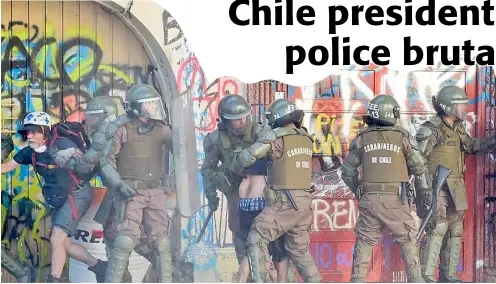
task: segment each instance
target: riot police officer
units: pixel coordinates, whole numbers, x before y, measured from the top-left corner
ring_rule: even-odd
[[[464,213],[468,206],[464,182],[464,155],[480,152],[486,152],[494,148],[496,144],[496,140],[494,136],[482,141],[470,137],[465,128],[464,123],[467,112],[468,97],[463,89],[453,85],[449,85],[440,89],[436,96],[431,97],[436,114],[419,128],[416,137],[419,145],[427,160],[430,173],[434,174],[439,164],[452,170],[439,194],[437,210],[434,222],[429,222],[420,252],[422,275],[427,282],[436,282],[434,275],[440,252],[441,256],[439,280],[443,282],[462,282],[455,273],[459,261],[463,228]],[[417,212],[420,218],[424,218],[432,201],[432,194],[428,190],[417,196],[421,205]]]
[[[30,272],[29,268],[23,266],[17,262],[14,255],[4,248],[2,243],[1,254],[1,264],[2,268],[6,269],[9,273],[15,277],[18,283],[24,283],[31,282],[30,276]],[[10,154],[14,149],[14,144],[11,136],[1,133],[1,162],[3,163],[4,161]]]
[[[132,251],[135,250],[151,262],[159,283],[172,283],[172,268],[171,249],[168,234],[170,220],[167,211],[168,206],[167,202],[171,188],[171,177],[165,174],[165,166],[164,151],[172,150],[172,141],[171,128],[165,123],[166,115],[164,105],[158,92],[151,85],[135,85],[127,91],[126,96],[125,109],[131,120],[116,130],[113,136],[113,143],[108,156],[108,162],[115,166],[120,176],[128,186],[118,186],[114,199],[117,218],[117,235],[111,250],[105,278],[106,282],[120,282]],[[145,235],[143,239],[141,233],[143,229]]]
[[[229,174],[228,167],[237,153],[251,145],[256,139],[257,135],[260,130],[260,126],[252,123],[251,108],[246,99],[239,95],[226,95],[219,101],[218,108],[219,120],[216,130],[206,135],[204,139],[203,146],[205,154],[205,158],[201,168],[201,172],[203,177],[203,186],[210,210],[214,211],[218,210],[219,200],[217,196],[217,189],[224,193],[228,202],[228,214],[229,228],[232,232],[234,246],[239,264],[246,255],[246,245],[243,241],[242,235],[242,231],[239,225],[239,214],[238,210],[239,198],[239,186],[241,182],[241,177]],[[222,163],[220,167],[218,165],[219,161]]]
[[[407,186],[411,174],[415,174],[427,184],[430,179],[425,159],[421,153],[415,140],[408,131],[397,124],[400,114],[399,105],[393,97],[385,95],[378,95],[370,101],[364,119],[368,126],[358,132],[357,136],[351,141],[348,154],[341,167],[343,180],[359,200],[359,216],[355,227],[356,241],[353,259],[351,282],[365,282],[372,253],[372,248],[377,242],[385,228],[391,232],[395,241],[400,245],[402,257],[405,263],[408,282],[422,282],[418,252],[415,237],[418,230],[415,221],[410,213],[410,207],[407,198]],[[362,164],[362,180],[358,179],[358,168]]]
[[[71,149],[58,151],[55,159],[59,166],[64,166],[73,170],[78,173],[85,174],[92,172],[97,168],[99,174],[107,188],[106,194],[102,202],[94,219],[99,223],[103,225],[106,250],[109,253],[113,245],[116,235],[117,225],[115,219],[115,208],[113,208],[112,197],[116,190],[128,192],[129,196],[135,194],[135,190],[129,187],[121,178],[119,174],[113,166],[107,162],[107,158],[111,149],[113,141],[113,135],[121,126],[130,121],[129,117],[125,114],[119,116],[117,103],[110,97],[106,96],[97,96],[87,103],[85,111],[85,123],[91,135],[91,147],[85,152],[83,156],[75,157],[68,151]],[[122,283],[132,283],[132,277],[126,265]],[[106,271],[106,264],[105,267],[87,268],[91,271],[98,269]],[[104,282],[104,275],[101,279],[97,279],[98,282]]]
[[[309,237],[309,228],[313,218],[312,201],[310,194],[311,186],[313,140],[301,126],[303,111],[298,109],[293,102],[285,99],[280,99],[275,101],[270,105],[265,114],[272,130],[261,133],[256,142],[236,155],[230,167],[231,171],[238,174],[261,158],[268,156],[270,162],[268,168],[268,177],[266,195],[266,206],[253,222],[248,238],[248,256],[252,278],[257,282],[267,281],[266,265],[270,261],[268,247],[270,243],[285,234],[285,247],[292,261],[306,282],[321,282],[321,276],[308,249]]]

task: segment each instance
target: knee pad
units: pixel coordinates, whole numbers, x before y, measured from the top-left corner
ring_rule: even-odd
[[[156,249],[159,255],[170,254],[171,250],[170,243],[168,236],[163,236],[161,237],[160,237],[154,245],[155,245],[155,249]]]
[[[249,246],[258,246],[262,244],[264,244],[268,246],[269,242],[269,240],[268,240],[261,235],[257,230],[255,230],[251,229],[248,235],[247,242],[248,247]]]
[[[131,253],[134,249],[136,245],[136,240],[128,236],[124,235],[120,235],[116,237],[113,248],[119,250],[129,253]]]
[[[147,244],[139,243],[135,246],[134,250],[136,253],[142,256],[151,262],[150,260],[151,255],[153,252],[154,248],[151,247]]]
[[[237,234],[233,234],[233,243],[235,250],[236,256],[238,260],[238,262],[240,265],[242,260],[247,254],[247,250],[248,244]]]
[[[463,221],[459,221],[452,224],[451,225],[448,231],[450,237],[461,237],[463,232]]]
[[[438,222],[436,221],[435,227],[432,229],[431,234],[435,236],[437,236],[444,237],[444,236],[448,230],[449,226],[449,224],[445,222]]]

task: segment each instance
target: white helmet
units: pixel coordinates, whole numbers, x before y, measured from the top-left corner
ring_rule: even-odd
[[[46,128],[50,129],[51,123],[50,117],[47,113],[43,112],[31,112],[25,117],[21,129],[17,131],[19,133],[23,135],[25,135],[27,131],[34,129],[39,129],[39,127],[43,128],[43,126],[48,127]]]

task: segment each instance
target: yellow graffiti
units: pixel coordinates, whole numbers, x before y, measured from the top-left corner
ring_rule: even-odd
[[[124,72],[112,66],[104,65],[100,65],[98,69],[108,71],[116,75],[122,79],[127,83],[130,84],[134,83],[134,81],[131,77],[127,76]]]
[[[335,126],[336,118],[334,115],[332,118],[325,114],[319,114],[316,119],[315,124],[315,128],[316,134],[314,135],[313,152],[318,154],[331,155],[337,155],[341,154],[341,146],[338,135],[335,135],[332,131]],[[326,137],[323,131],[323,128],[329,129],[327,136]]]
[[[40,41],[45,40],[52,43],[43,44],[40,50],[35,55],[35,63],[37,67],[42,66],[46,69],[42,71],[45,78],[54,80],[62,78],[59,70],[58,70],[56,61],[59,50],[58,43],[55,39],[55,30],[54,25],[50,22],[46,22],[45,31],[45,36],[34,40]],[[94,50],[86,49],[86,52],[91,53],[82,60],[80,56],[71,56],[79,53],[78,46],[74,46],[74,53],[65,52],[63,60],[66,67],[73,67],[74,72],[68,74],[69,78],[74,82],[91,72],[95,63],[94,58]],[[89,39],[102,49],[104,48],[100,39],[96,37],[95,32],[88,28],[82,27],[69,28],[64,30],[64,36],[67,40],[78,38]],[[23,26],[14,26],[13,30],[2,30],[1,33],[3,39],[8,42],[12,37],[16,37],[26,45],[28,52],[34,45],[30,43],[29,30]],[[5,80],[14,87],[27,87],[31,82],[30,78],[27,76],[22,80],[11,78],[8,72],[5,75]],[[5,56],[9,56],[13,59],[19,58],[27,61],[30,58],[25,58],[17,46],[14,46],[10,54],[2,54],[2,61]],[[72,64],[78,64],[77,68]],[[51,74],[49,77],[47,73]]]
[[[84,27],[64,25],[62,29],[58,23],[46,22],[39,29],[34,25],[27,26],[16,20],[13,25],[5,24],[11,29],[1,31],[3,51],[10,47],[10,52],[3,52],[1,56],[2,62],[14,63],[8,70],[4,70],[3,74],[1,103],[11,105],[6,110],[2,109],[3,128],[15,129],[22,111],[37,111],[44,110],[50,113],[53,124],[62,118],[61,112],[78,115],[84,110],[84,105],[95,93],[103,90],[112,96],[114,90],[126,90],[128,86],[143,78],[139,72],[129,73],[126,68],[122,69],[112,65],[114,61],[103,56],[105,48],[95,29]],[[31,166],[21,166],[12,172],[1,177],[2,194],[9,196],[10,202],[2,202],[1,209],[2,230],[8,230],[1,242],[16,255],[21,262],[35,269],[38,283],[44,278],[44,270],[50,263],[50,245],[48,239],[51,225],[45,221],[50,212],[43,202],[42,190]],[[17,151],[26,144],[14,135],[14,141]],[[103,187],[101,180],[93,178],[91,185],[98,187]],[[63,95],[56,97],[51,94]]]
[[[351,121],[349,128],[349,134],[347,140],[348,147],[351,142],[356,136],[360,129],[363,128],[364,124],[363,120],[355,118],[352,118]]]
[[[35,206],[37,212],[31,215],[35,216],[32,227],[24,226],[19,234],[17,239],[12,240],[8,237],[2,240],[2,243],[9,249],[11,249],[13,244],[10,242],[15,242],[16,254],[20,261],[25,264],[32,266],[29,262],[29,258],[26,251],[38,252],[38,262],[34,263],[37,273],[36,281],[41,281],[42,269],[49,263],[48,258],[48,250],[47,241],[43,240],[39,233],[43,232],[40,230],[41,222],[44,221],[47,211],[46,207],[38,200],[42,200],[42,192],[37,179],[31,174],[29,179],[31,183],[17,179],[12,179],[12,188],[24,188],[27,190],[23,190],[12,199],[9,206],[12,211],[15,207],[17,209],[21,206],[20,202],[23,201],[32,202]],[[19,176],[22,168],[18,167],[14,172],[6,175],[2,175],[2,184],[6,185],[2,190],[7,192],[7,182],[9,176]],[[2,228],[6,228],[5,224],[9,209],[3,202],[1,207],[2,217]],[[26,247],[26,243],[37,246],[36,248]]]

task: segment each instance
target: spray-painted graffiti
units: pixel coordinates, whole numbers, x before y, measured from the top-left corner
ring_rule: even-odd
[[[317,232],[322,230],[326,231],[331,230],[354,229],[358,215],[358,209],[355,200],[349,199],[336,199],[332,200],[328,199],[313,199],[314,213],[313,224],[312,229]]]
[[[225,77],[215,80],[207,86],[205,76],[196,57],[192,57],[185,60],[178,69],[177,81],[179,90],[180,93],[184,93],[190,88],[194,88],[195,92],[193,99],[196,114],[199,120],[194,121],[198,131],[204,132],[206,133],[211,132],[216,129],[218,116],[217,109],[217,104],[224,95],[233,94],[239,94],[239,88],[236,80]]]
[[[63,41],[56,38],[54,24],[47,22],[44,31],[40,31],[37,25],[29,25],[21,21],[2,24],[2,98],[5,102],[11,100],[24,107],[15,108],[19,111],[12,113],[12,117],[23,117],[25,113],[39,109],[44,109],[56,119],[64,119],[78,121],[82,120],[85,103],[95,95],[107,95],[124,97],[124,92],[132,83],[152,82],[152,66],[129,66],[125,64],[104,64],[103,49],[99,44],[99,38],[95,39],[95,32],[81,27],[74,33],[74,37],[65,37]]]
[[[59,21],[51,21],[43,17],[38,22],[25,19],[2,18],[1,31],[1,75],[2,131],[16,131],[27,112],[45,110],[51,115],[52,123],[60,120],[75,121],[82,121],[85,105],[92,97],[105,95],[117,97],[121,102],[126,90],[132,85],[138,83],[147,83],[155,85],[152,65],[141,58],[138,64],[130,64],[129,54],[118,56],[121,50],[112,46],[128,44],[128,37],[110,43],[101,32],[109,28],[100,23],[96,31],[94,23],[85,23],[77,17],[62,24],[60,16]],[[21,166],[14,171],[2,176],[2,244],[16,254],[20,261],[37,271],[37,281],[43,281],[42,276],[47,274],[43,270],[50,266],[49,250],[50,220],[37,179],[29,166]],[[99,7],[88,4],[80,7],[81,13],[92,14],[99,10],[101,17],[107,17],[110,25],[112,15],[105,12]],[[26,145],[17,134],[14,138],[15,147],[14,154]],[[113,28],[116,32],[122,29],[127,33],[126,27],[115,18]],[[2,2],[2,10],[11,10],[11,2]],[[123,61],[115,60],[115,58],[127,58]]]
[[[310,252],[314,258],[316,264],[319,269],[323,269],[327,270],[331,269],[336,270],[343,267],[349,269],[352,264],[352,257],[354,248],[354,244],[351,245],[351,249],[341,244],[326,242],[314,242],[309,247]]]
[[[215,130],[218,116],[217,109],[218,102],[224,95],[233,94],[239,94],[238,82],[233,79],[224,77],[216,80],[207,85],[205,77],[203,72],[196,57],[191,57],[182,62],[177,72],[177,82],[180,93],[183,93],[193,87],[194,93],[193,101],[195,113],[195,123],[197,138],[197,153],[200,166],[203,162],[204,157],[203,144],[203,139],[206,134]],[[188,257],[196,264],[195,267],[198,271],[216,271],[216,261],[215,248],[228,246],[232,246],[232,235],[227,226],[228,219],[227,214],[227,200],[223,197],[219,209],[215,214],[214,221],[210,224],[205,233],[204,241],[197,245],[194,241],[204,222],[207,214],[207,210],[202,210],[192,218],[188,219],[186,226],[183,226],[182,233],[189,241],[186,247],[182,248]],[[210,251],[210,254],[198,253],[201,251]],[[203,180],[200,173],[200,181]],[[220,192],[218,196],[224,196]]]
[[[364,125],[362,119],[368,100],[380,93],[392,95],[398,100],[402,111],[401,123],[414,134],[420,125],[433,114],[431,99],[440,86],[448,83],[475,89],[476,68],[445,67],[437,66],[422,72],[392,72],[383,67],[370,66],[370,70],[356,69],[336,72],[313,86],[296,87],[273,81],[245,84],[229,77],[208,80],[177,22],[168,12],[162,13],[164,49],[175,75],[180,94],[193,89],[198,162],[199,167],[204,162],[203,137],[217,127],[217,103],[225,94],[240,94],[248,99],[257,121],[262,121],[264,110],[274,100],[276,91],[283,92],[284,96],[295,101],[307,114],[304,119],[304,125],[315,139],[312,181],[316,188],[313,204],[315,209],[312,229],[323,241],[309,245],[320,269],[326,271],[338,265],[341,275],[349,272],[354,240],[352,233],[358,214],[358,209],[353,195],[343,183],[339,167],[347,153],[349,143]],[[14,131],[26,112],[45,109],[55,121],[61,119],[80,120],[86,102],[96,95],[124,96],[124,92],[131,84],[145,82],[154,84],[152,68],[149,63],[131,63],[131,55],[117,56],[121,49],[111,46],[124,46],[133,40],[126,39],[125,44],[117,37],[108,38],[108,33],[101,34],[108,24],[86,27],[83,20],[75,29],[66,20],[62,29],[59,22],[46,21],[42,23],[30,22],[25,19],[8,19],[2,22],[2,114],[13,119],[3,124]],[[39,269],[50,264],[43,249],[48,249],[46,236],[41,228],[43,203],[37,204],[41,194],[36,179],[28,167],[21,167],[13,173],[2,176],[2,242],[24,259],[34,268]],[[182,248],[187,259],[195,263],[195,272],[204,273],[198,279],[216,282],[233,280],[224,271],[237,269],[232,246],[232,237],[227,225],[227,201],[222,197],[220,206],[200,243],[196,244],[195,239],[209,211],[205,207],[193,217],[181,222]],[[482,100],[494,100],[488,96],[471,95],[472,111],[467,127],[473,134],[481,118],[474,105]],[[384,261],[389,264],[399,257],[397,250],[387,245],[389,239],[385,237]],[[345,235],[343,247],[331,238]],[[78,238],[90,240],[84,231],[79,231]],[[24,144],[16,137],[16,152]],[[114,17],[113,24],[114,33],[118,20]],[[129,58],[129,60],[118,60],[114,58]],[[15,106],[8,106],[11,101]]]

